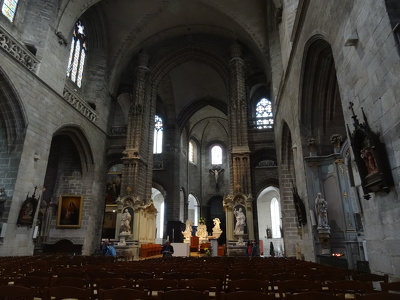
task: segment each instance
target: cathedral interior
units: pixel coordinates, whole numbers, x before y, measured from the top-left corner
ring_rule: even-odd
[[[62,252],[95,255],[103,238],[129,244],[183,243],[186,223],[195,233],[197,226],[206,225],[205,234],[211,237],[217,220],[221,230],[217,243],[226,247],[226,255],[238,255],[234,250],[238,242],[258,241],[261,255],[289,257],[318,262],[336,255],[352,270],[366,262],[371,272],[400,279],[400,185],[400,3],[395,0],[356,1],[312,0],[162,0],[55,0],[17,1],[1,0],[0,31],[0,256],[23,256]]]

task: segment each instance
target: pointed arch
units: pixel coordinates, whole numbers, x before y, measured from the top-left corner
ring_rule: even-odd
[[[83,173],[89,171],[94,163],[94,159],[92,149],[89,142],[87,137],[82,128],[78,126],[72,126],[68,125],[57,130],[53,137],[61,136],[64,135],[69,137],[73,142],[77,150],[80,160]]]
[[[200,207],[200,203],[198,199],[194,195],[190,193],[188,196],[188,219],[192,221],[194,226],[197,226],[200,217],[200,213],[199,209]]]
[[[0,69],[0,120],[4,125],[6,132],[6,136],[8,148],[8,151],[10,151],[15,141],[19,139],[25,132],[27,125],[27,120],[26,115],[20,100],[11,82],[7,76],[1,68]]]
[[[165,214],[165,199],[166,193],[165,189],[159,184],[154,182],[152,184],[152,194],[151,198],[153,201],[154,205],[157,210],[156,223],[156,240],[160,242],[161,242],[164,235],[165,227],[165,218],[164,220]]]
[[[321,155],[326,155],[331,153],[331,147],[330,136],[334,134],[341,134],[344,139],[346,136],[345,125],[339,90],[334,59],[331,46],[322,36],[316,35],[309,40],[305,47],[302,70],[302,79],[300,88],[301,94],[299,106],[300,108],[300,121],[303,126],[304,134],[306,136],[315,138],[320,149],[319,150]]]

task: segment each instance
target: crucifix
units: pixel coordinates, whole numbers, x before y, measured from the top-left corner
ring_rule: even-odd
[[[210,172],[214,174],[215,179],[216,187],[218,187],[218,179],[219,173],[224,171],[224,169],[218,168],[212,168],[214,169],[210,169]]]

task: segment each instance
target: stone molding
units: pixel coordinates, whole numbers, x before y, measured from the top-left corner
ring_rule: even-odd
[[[98,118],[98,116],[88,104],[81,98],[73,92],[73,90],[66,86],[65,85],[63,92],[63,98],[72,106],[93,123],[97,122]]]
[[[111,136],[115,137],[126,136],[127,134],[127,126],[112,126],[111,131]]]
[[[35,72],[38,65],[40,61],[28,50],[19,42],[10,35],[5,29],[0,26],[0,48],[7,52],[9,54],[15,59],[28,69],[33,72]]]

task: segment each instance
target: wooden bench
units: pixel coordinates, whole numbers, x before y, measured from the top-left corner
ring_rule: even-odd
[[[158,244],[149,243],[145,244],[142,244],[140,247],[140,257],[149,257],[161,254],[161,244]]]

